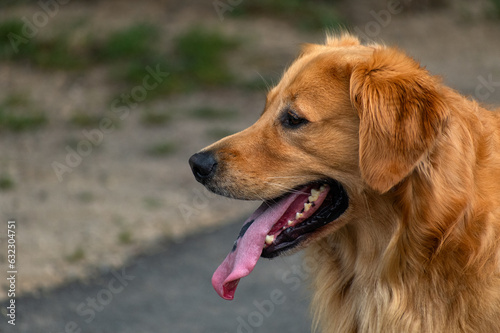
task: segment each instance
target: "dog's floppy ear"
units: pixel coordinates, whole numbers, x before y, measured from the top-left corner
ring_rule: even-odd
[[[447,118],[448,111],[440,90],[440,82],[432,76],[415,61],[399,51],[391,48],[376,49],[368,61],[360,63],[353,68],[350,85],[351,100],[360,117],[359,141],[359,160],[362,177],[370,187],[382,193],[386,192],[411,173],[423,155],[432,148]]]

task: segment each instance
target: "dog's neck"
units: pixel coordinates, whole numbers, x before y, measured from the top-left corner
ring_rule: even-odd
[[[499,116],[488,115],[490,122],[480,122],[470,109],[467,115],[454,117],[432,151],[422,158],[414,172],[388,193],[381,195],[369,190],[360,191],[359,197],[352,200],[359,207],[351,207],[350,222],[340,230],[311,246],[309,253],[320,259],[314,281],[316,293],[312,302],[318,317],[335,316],[340,320],[330,321],[339,327],[327,327],[324,331],[355,332],[394,332],[396,328],[406,332],[446,332],[446,322],[459,322],[467,319],[447,318],[447,308],[476,304],[477,309],[466,308],[469,313],[479,311],[476,315],[482,317],[490,310],[490,315],[495,316],[493,308],[500,302],[500,291],[491,292],[498,280],[499,254],[494,252],[500,239],[500,183],[488,184],[481,169],[493,171],[500,177],[500,161],[491,159],[498,155],[500,139],[493,129],[499,126]],[[478,280],[484,285],[476,293],[484,302],[462,298],[462,291],[478,287]],[[484,134],[475,140],[467,134],[466,127],[476,127],[477,132]],[[443,320],[432,327],[423,327],[419,324],[432,322],[429,318],[439,318]],[[364,318],[352,318],[353,313],[372,313]],[[476,112],[485,112],[471,102],[470,106]],[[456,150],[451,154],[442,154],[451,148]],[[429,299],[435,300],[435,304],[424,304]],[[360,311],[351,311],[354,306]]]

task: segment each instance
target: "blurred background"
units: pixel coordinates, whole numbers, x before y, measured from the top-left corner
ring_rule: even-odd
[[[323,42],[326,31],[350,30],[367,42],[382,42],[400,47],[452,87],[484,104],[500,104],[500,0],[427,0],[423,1],[399,0],[313,0],[190,0],[186,1],[154,0],[131,1],[123,0],[0,0],[0,244],[6,244],[7,219],[16,219],[18,276],[16,297],[42,300],[58,288],[95,279],[149,254],[161,253],[169,245],[169,256],[194,236],[244,219],[259,203],[233,201],[211,195],[195,182],[187,163],[189,156],[217,139],[244,129],[256,120],[263,109],[267,87],[272,86],[298,53],[301,43]],[[1,278],[0,303],[7,300],[7,280]],[[233,240],[232,235],[222,244],[207,244],[229,249]],[[7,258],[7,250],[1,249],[0,256],[2,271]],[[233,321],[226,331],[235,331],[241,323]],[[252,331],[266,332],[265,325],[259,330],[250,324]],[[84,332],[99,332],[88,325]],[[205,332],[220,332],[206,327]]]

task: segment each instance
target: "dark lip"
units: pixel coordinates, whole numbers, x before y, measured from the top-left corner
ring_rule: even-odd
[[[288,251],[296,247],[310,236],[316,231],[322,227],[336,220],[345,212],[349,205],[349,201],[347,193],[341,184],[334,180],[328,180],[321,182],[314,182],[311,184],[328,184],[330,188],[329,193],[320,207],[315,214],[310,217],[296,226],[288,228],[279,234],[274,242],[270,245],[264,248],[262,252],[261,257],[270,259],[278,256],[284,252]]]

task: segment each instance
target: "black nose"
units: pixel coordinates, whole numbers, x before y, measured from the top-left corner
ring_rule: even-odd
[[[197,181],[203,183],[213,177],[216,171],[217,163],[214,156],[211,152],[207,151],[208,152],[203,152],[192,155],[189,160],[189,164],[195,177]]]

